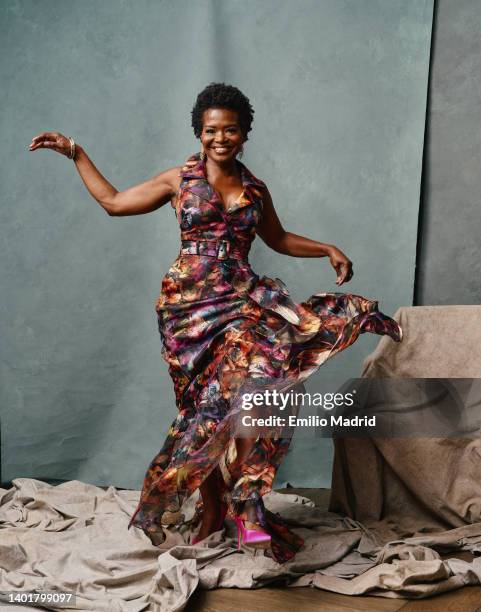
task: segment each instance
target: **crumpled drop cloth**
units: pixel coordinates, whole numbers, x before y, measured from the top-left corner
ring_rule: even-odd
[[[445,530],[481,522],[481,437],[478,430],[469,435],[442,437],[416,437],[341,439],[335,440],[335,449],[330,510],[355,519],[367,525],[377,521],[395,523],[400,533],[428,530]],[[481,379],[481,306],[426,306],[401,308],[393,315],[405,332],[403,342],[394,349],[383,337],[372,354],[365,359],[362,375],[365,378],[414,379],[418,378]],[[459,408],[453,404],[452,412]]]
[[[459,560],[439,561],[436,553],[454,550],[468,550],[480,556],[481,512],[481,438],[478,431],[469,435],[441,437],[344,438],[336,440],[331,495],[329,510],[350,517],[385,538],[396,538],[389,546],[421,546],[425,556],[410,560],[392,561],[389,572],[382,577],[383,586],[405,596],[423,596],[479,582],[481,559],[476,557],[471,564]],[[442,306],[402,307],[393,315],[404,330],[403,343],[394,347],[383,338],[363,364],[362,378],[419,379],[481,379],[481,305]],[[335,578],[328,584],[324,581],[319,586],[347,594],[357,594],[368,573],[347,582]],[[380,562],[370,573],[382,572],[384,564]],[[459,389],[469,386],[469,380],[459,380]],[[403,575],[409,578],[409,589],[402,583]],[[422,584],[423,580],[433,582],[429,588]],[[459,408],[453,404],[453,413]]]
[[[182,610],[196,588],[211,589],[219,587],[253,588],[266,585],[312,586],[337,592],[356,595],[366,593],[391,597],[422,597],[469,584],[481,584],[481,559],[469,563],[455,559],[443,561],[438,554],[449,550],[481,551],[481,524],[471,525],[438,534],[423,534],[403,540],[392,539],[396,531],[388,527],[368,529],[357,521],[322,509],[306,498],[295,494],[270,493],[264,498],[266,507],[273,512],[279,512],[307,542],[292,562],[280,565],[260,551],[244,548],[237,552],[234,525],[228,521],[226,531],[213,533],[204,545],[188,545],[191,534],[183,525],[179,531],[168,531],[166,541],[156,548],[141,530],[127,530],[128,522],[141,492],[99,488],[76,480],[53,486],[35,479],[17,478],[10,490],[0,489],[0,590],[44,590],[75,591],[77,595],[76,608],[46,607],[52,610],[68,609],[116,612],[171,612]],[[187,519],[193,513],[196,496],[192,496],[183,507]],[[0,604],[0,609],[13,610],[10,606]],[[36,609],[19,605],[18,610]]]
[[[128,522],[139,500],[140,492],[101,488],[75,480],[55,486],[34,479],[16,478],[10,490],[0,489],[0,590],[64,590],[77,592],[76,610],[93,610],[97,612],[171,612],[182,610],[196,588],[211,589],[219,587],[253,588],[267,585],[312,586],[343,594],[392,597],[421,598],[481,582],[481,440],[465,438],[337,439],[329,513],[301,495],[272,492],[264,497],[265,507],[281,514],[307,543],[291,562],[279,565],[262,551],[236,547],[235,526],[228,520],[226,532],[216,532],[200,545],[188,545],[191,535],[186,524],[166,532],[166,541],[156,548],[141,530],[127,530]],[[481,307],[472,306],[401,308],[395,316],[405,332],[401,346],[383,338],[365,363],[363,376],[404,378],[435,377],[456,378],[481,377]],[[471,551],[474,561],[440,558],[450,552]],[[182,507],[186,520],[192,517],[198,491]]]

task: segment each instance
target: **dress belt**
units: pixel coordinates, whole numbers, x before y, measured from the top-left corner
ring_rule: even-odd
[[[223,239],[217,240],[202,240],[181,240],[181,254],[190,254],[204,256],[211,256],[221,260],[228,259],[234,259],[247,260],[247,255],[231,242]]]

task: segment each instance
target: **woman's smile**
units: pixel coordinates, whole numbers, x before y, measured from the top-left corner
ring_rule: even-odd
[[[214,151],[219,154],[223,154],[226,153],[231,150],[232,147],[220,146],[213,146]]]

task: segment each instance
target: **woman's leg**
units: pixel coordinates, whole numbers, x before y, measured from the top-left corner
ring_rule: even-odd
[[[236,480],[243,474],[243,467],[253,447],[257,440],[257,438],[236,438],[236,458],[234,463],[230,467],[234,479]],[[255,529],[262,530],[261,526],[257,523],[255,509],[251,507],[246,508],[247,519],[245,523],[246,528],[251,529]]]
[[[256,438],[236,438],[236,451],[237,453],[235,462],[234,469],[238,470],[246,460],[251,451],[252,447],[256,441]]]
[[[218,467],[215,467],[199,487],[201,492],[203,509],[202,512],[202,522],[197,537],[199,540],[206,537],[217,530],[221,514],[222,489],[220,485],[222,477]]]

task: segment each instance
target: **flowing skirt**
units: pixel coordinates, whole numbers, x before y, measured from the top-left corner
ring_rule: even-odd
[[[349,346],[364,332],[390,336],[394,341],[402,341],[402,332],[397,322],[379,311],[377,302],[353,294],[319,293],[300,303],[293,302],[286,286],[280,279],[260,278],[247,268],[238,267],[230,278],[241,282],[223,283],[219,274],[213,273],[209,286],[196,287],[195,280],[181,273],[189,265],[180,258],[162,281],[162,291],[156,306],[162,343],[162,354],[168,365],[173,382],[178,413],[169,430],[164,444],[152,461],[145,476],[139,504],[128,525],[142,528],[156,546],[165,540],[163,527],[183,523],[182,504],[203,482],[216,467],[220,468],[219,494],[227,504],[230,514],[251,520],[254,512],[256,520],[271,536],[271,555],[280,563],[290,560],[303,544],[302,539],[287,528],[281,517],[265,509],[262,499],[271,489],[276,472],[289,447],[290,437],[283,427],[273,427],[270,434],[257,436],[240,470],[230,470],[236,459],[236,440],[244,393],[266,389],[284,391],[298,387],[328,359]],[[199,521],[203,503],[199,501],[193,524]]]

